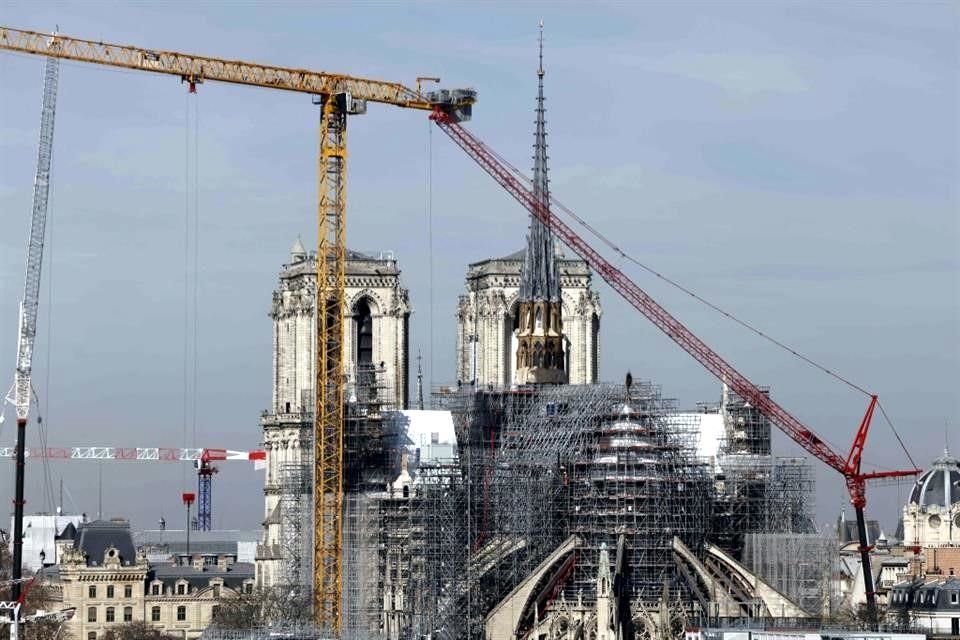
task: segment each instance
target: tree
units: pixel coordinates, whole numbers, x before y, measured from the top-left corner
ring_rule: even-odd
[[[212,625],[224,629],[249,629],[276,626],[290,627],[309,624],[311,620],[310,594],[301,589],[285,587],[257,588],[251,593],[228,593],[221,599],[212,619]]]
[[[138,621],[119,624],[113,626],[105,632],[104,640],[178,640],[175,636],[163,633],[161,630],[153,627],[147,623]]]

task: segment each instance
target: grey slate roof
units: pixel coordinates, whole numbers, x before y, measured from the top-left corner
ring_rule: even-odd
[[[192,544],[204,545],[209,542],[230,542],[235,545],[239,542],[258,542],[262,533],[258,530],[216,530],[212,531],[191,531],[189,537]],[[186,541],[186,532],[181,529],[167,529],[161,530],[155,529],[138,531],[134,533],[134,541],[137,546],[148,545],[167,544]]]
[[[953,576],[947,578],[933,579],[918,579],[897,584],[893,588],[893,595],[890,599],[890,606],[897,608],[906,608],[918,610],[930,610],[960,612],[960,578]],[[898,597],[901,593],[905,597]]]
[[[189,549],[191,555],[197,554],[204,555],[237,555],[237,543],[228,541],[204,541],[196,542],[192,540],[188,548],[186,541],[173,541],[162,544],[162,548],[171,554],[176,554],[181,555],[187,553]]]
[[[77,530],[73,523],[71,522],[66,525],[61,533],[56,536],[56,540],[76,540]]]
[[[136,560],[136,554],[128,521],[120,522],[98,520],[82,524],[74,541],[74,548],[81,550],[86,556],[87,566],[102,566],[107,549],[112,546],[117,549],[122,567],[134,564]]]
[[[910,502],[924,507],[935,506],[943,507],[949,510],[952,505],[960,502],[960,460],[951,456],[946,451],[943,456],[935,461],[933,466],[917,479],[910,496]]]
[[[855,520],[838,519],[837,530],[839,541],[842,545],[859,540],[859,535],[857,529],[857,524]],[[878,520],[868,520],[865,522],[866,526],[868,540],[870,544],[874,544],[882,535],[882,531]]]
[[[148,573],[147,578],[148,583],[157,580],[162,582],[172,584],[182,579],[187,581],[191,587],[199,589],[206,587],[212,578],[222,578],[225,585],[232,588],[241,586],[245,580],[252,580],[255,576],[255,565],[251,563],[235,563],[229,566],[224,570],[214,565],[207,566],[202,569],[197,569],[191,566],[177,565],[170,563],[154,564]]]

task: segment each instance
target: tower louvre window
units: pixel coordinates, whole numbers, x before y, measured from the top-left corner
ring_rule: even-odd
[[[357,304],[356,309],[357,361],[358,364],[369,364],[373,362],[373,320],[371,311],[367,301],[364,299]]]

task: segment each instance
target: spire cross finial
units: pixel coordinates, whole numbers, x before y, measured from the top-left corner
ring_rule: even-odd
[[[539,62],[538,75],[542,77],[544,75],[543,62],[543,21],[541,18],[539,25],[540,32],[539,35]]]

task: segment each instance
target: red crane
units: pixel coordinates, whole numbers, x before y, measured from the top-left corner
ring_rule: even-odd
[[[846,457],[836,452],[820,437],[772,399],[701,340],[655,301],[634,282],[593,248],[535,197],[526,178],[462,126],[445,113],[435,110],[430,117],[439,127],[503,188],[549,228],[629,303],[709,371],[776,425],[788,436],[811,454],[841,474],[844,478],[857,519],[859,544],[867,603],[867,615],[871,625],[876,623],[876,601],[869,553],[871,549],[867,536],[864,515],[866,501],[865,482],[872,479],[905,477],[919,474],[921,469],[870,472],[861,472],[861,459],[872,417],[878,401],[877,395],[871,395],[869,405],[857,431],[852,447]]]

